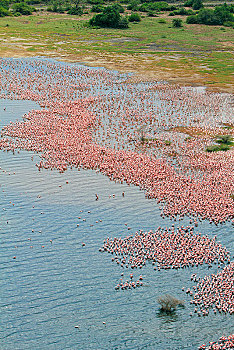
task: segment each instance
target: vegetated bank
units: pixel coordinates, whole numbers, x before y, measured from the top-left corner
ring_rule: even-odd
[[[196,84],[231,92],[233,91],[232,73],[233,67],[232,39],[233,35],[233,5],[222,4],[211,7],[200,1],[188,1],[181,3],[135,1],[125,1],[117,2],[98,0],[90,0],[86,2],[72,1],[54,1],[48,2],[37,0],[28,0],[23,3],[11,3],[6,0],[1,0],[1,11],[0,27],[1,39],[0,44],[1,56],[26,56],[45,55],[70,60],[86,62],[91,65],[104,66],[122,71],[138,72],[142,79],[166,80],[182,84]]]

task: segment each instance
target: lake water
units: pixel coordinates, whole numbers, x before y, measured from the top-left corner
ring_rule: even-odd
[[[62,174],[55,171],[45,170],[39,171],[35,165],[38,159],[37,155],[24,151],[14,154],[0,151],[0,223],[1,245],[0,262],[1,266],[0,305],[1,310],[0,325],[0,348],[4,350],[49,349],[129,349],[188,350],[197,349],[202,343],[216,340],[224,334],[229,336],[233,331],[233,318],[229,315],[214,314],[211,311],[208,317],[189,316],[194,310],[182,288],[192,286],[190,279],[192,273],[203,276],[217,271],[217,264],[210,269],[205,266],[177,270],[168,270],[154,271],[150,263],[138,271],[133,271],[134,276],[144,275],[144,286],[133,290],[115,291],[114,287],[120,280],[122,269],[111,261],[110,254],[98,252],[106,237],[123,237],[140,229],[145,230],[155,229],[159,226],[169,227],[173,223],[168,219],[162,219],[157,201],[145,199],[144,192],[135,187],[113,183],[106,177],[93,171],[81,170],[69,170]],[[29,110],[40,108],[34,102],[0,100],[0,129],[11,121],[20,120]],[[233,253],[233,243],[232,239],[233,227],[230,223],[216,226],[204,221],[195,230],[211,236],[216,236]],[[172,316],[160,314],[157,298],[167,292],[185,301],[185,308],[178,309]],[[130,271],[125,270],[123,280],[129,279]],[[188,218],[174,225],[189,224]],[[94,200],[96,192],[99,197],[98,201]]]

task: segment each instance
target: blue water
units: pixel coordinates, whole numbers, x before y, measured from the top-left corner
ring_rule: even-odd
[[[38,155],[23,151],[14,155],[9,152],[0,151],[0,225],[1,243],[0,262],[1,268],[0,283],[0,349],[6,350],[47,349],[135,349],[184,350],[197,349],[202,343],[215,340],[224,334],[229,336],[233,331],[233,318],[229,315],[214,315],[211,311],[208,317],[189,316],[193,309],[189,303],[189,299],[181,288],[193,286],[189,279],[192,273],[202,276],[218,271],[215,264],[210,270],[206,266],[179,270],[154,271],[150,264],[133,273],[136,280],[142,273],[144,286],[135,290],[115,291],[114,286],[120,281],[122,269],[112,262],[110,254],[98,252],[106,236],[125,236],[140,229],[146,230],[155,229],[159,226],[169,227],[173,223],[168,219],[161,219],[159,208],[155,201],[146,199],[143,192],[136,187],[116,184],[101,174],[85,170],[69,170],[60,175],[57,171],[44,170],[39,172],[35,165],[38,160]],[[39,108],[35,103],[28,101],[8,101],[0,100],[0,128],[12,121],[19,119],[29,110]],[[233,253],[232,227],[230,223],[217,226],[202,222],[196,230],[210,236],[217,235],[219,240]],[[177,310],[175,315],[160,315],[157,297],[167,292],[185,301],[185,308]],[[174,225],[188,225],[190,220],[186,219]],[[130,271],[125,270],[123,280],[129,279]],[[94,200],[97,192],[99,200]]]

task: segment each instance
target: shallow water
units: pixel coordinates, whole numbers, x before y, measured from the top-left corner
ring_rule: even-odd
[[[189,303],[189,299],[181,288],[191,286],[190,277],[192,273],[202,276],[217,271],[217,266],[181,269],[177,271],[169,270],[154,271],[150,264],[133,273],[137,279],[141,273],[144,278],[144,287],[135,290],[115,291],[114,287],[119,281],[122,269],[111,261],[111,256],[106,253],[100,253],[99,249],[106,237],[125,236],[140,229],[146,230],[155,229],[159,226],[171,226],[172,222],[168,219],[161,219],[160,209],[154,200],[145,199],[144,192],[133,186],[116,184],[100,174],[93,171],[68,170],[63,174],[48,170],[39,171],[35,165],[38,159],[37,155],[23,151],[14,155],[9,152],[0,151],[0,174],[1,252],[0,257],[1,271],[0,304],[1,310],[0,327],[1,349],[133,349],[186,350],[195,349],[202,344],[233,332],[231,316],[210,313],[208,317],[189,316],[193,309]],[[12,121],[19,119],[32,108],[39,108],[35,103],[28,101],[8,101],[0,100],[0,128]],[[233,253],[233,243],[232,239],[233,227],[230,223],[217,226],[201,222],[196,230],[210,236],[217,235],[222,244]],[[185,301],[185,308],[177,310],[175,314],[170,316],[160,314],[157,297],[167,292]],[[190,219],[186,219],[174,225],[187,225]],[[124,270],[124,280],[128,279],[131,271]],[[99,197],[98,201],[94,200],[96,192]]]

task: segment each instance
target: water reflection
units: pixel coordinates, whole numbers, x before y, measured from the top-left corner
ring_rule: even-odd
[[[156,316],[160,319],[161,323],[161,325],[173,323],[177,321],[178,321],[178,314],[179,310],[174,310],[170,312],[168,312],[164,310],[160,309],[156,314]]]

